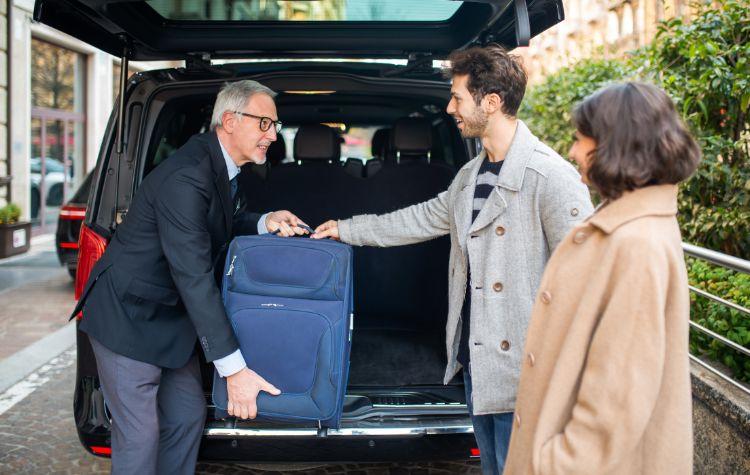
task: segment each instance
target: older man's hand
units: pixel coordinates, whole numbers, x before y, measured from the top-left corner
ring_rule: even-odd
[[[228,414],[243,419],[254,419],[257,414],[257,397],[261,390],[275,396],[281,394],[281,391],[269,383],[263,378],[249,368],[245,368],[240,371],[226,378],[228,395],[228,406],[227,410]]]
[[[286,237],[309,234],[309,232],[299,225],[307,227],[306,223],[305,223],[295,215],[289,211],[285,210],[277,211],[268,214],[265,224],[267,230],[271,233],[278,231],[278,236]]]

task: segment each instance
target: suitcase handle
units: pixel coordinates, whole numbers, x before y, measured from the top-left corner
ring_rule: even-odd
[[[309,237],[316,232],[315,231],[314,229],[306,225],[302,224],[299,224],[295,227],[299,227],[308,231],[310,234],[302,236],[293,236],[296,237]],[[278,229],[274,231],[269,234],[276,235],[280,232],[280,229]]]

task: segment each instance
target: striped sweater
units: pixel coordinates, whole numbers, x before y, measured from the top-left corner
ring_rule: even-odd
[[[486,156],[479,169],[475,186],[473,203],[472,222],[476,219],[485,203],[495,187],[497,183],[499,174],[504,161],[491,162]],[[461,333],[457,358],[459,362],[465,368],[469,368],[470,356],[468,345],[470,333],[470,286],[471,278],[467,279],[466,296],[462,311]]]

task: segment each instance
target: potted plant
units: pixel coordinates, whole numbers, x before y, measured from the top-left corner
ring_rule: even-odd
[[[5,206],[0,208],[0,259],[14,255],[23,253],[28,251],[30,246],[31,223],[19,221],[21,213],[19,206],[11,202]]]

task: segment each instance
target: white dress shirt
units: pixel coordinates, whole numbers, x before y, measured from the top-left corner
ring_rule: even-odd
[[[246,367],[246,363],[239,349],[234,352],[222,358],[216,359],[213,362],[217,370],[222,377],[230,376],[240,371]],[[221,142],[219,141],[222,153],[225,160],[229,179],[230,181],[240,173],[240,169],[231,158]],[[257,224],[258,234],[264,234],[269,232],[264,224],[269,213],[262,215]]]

